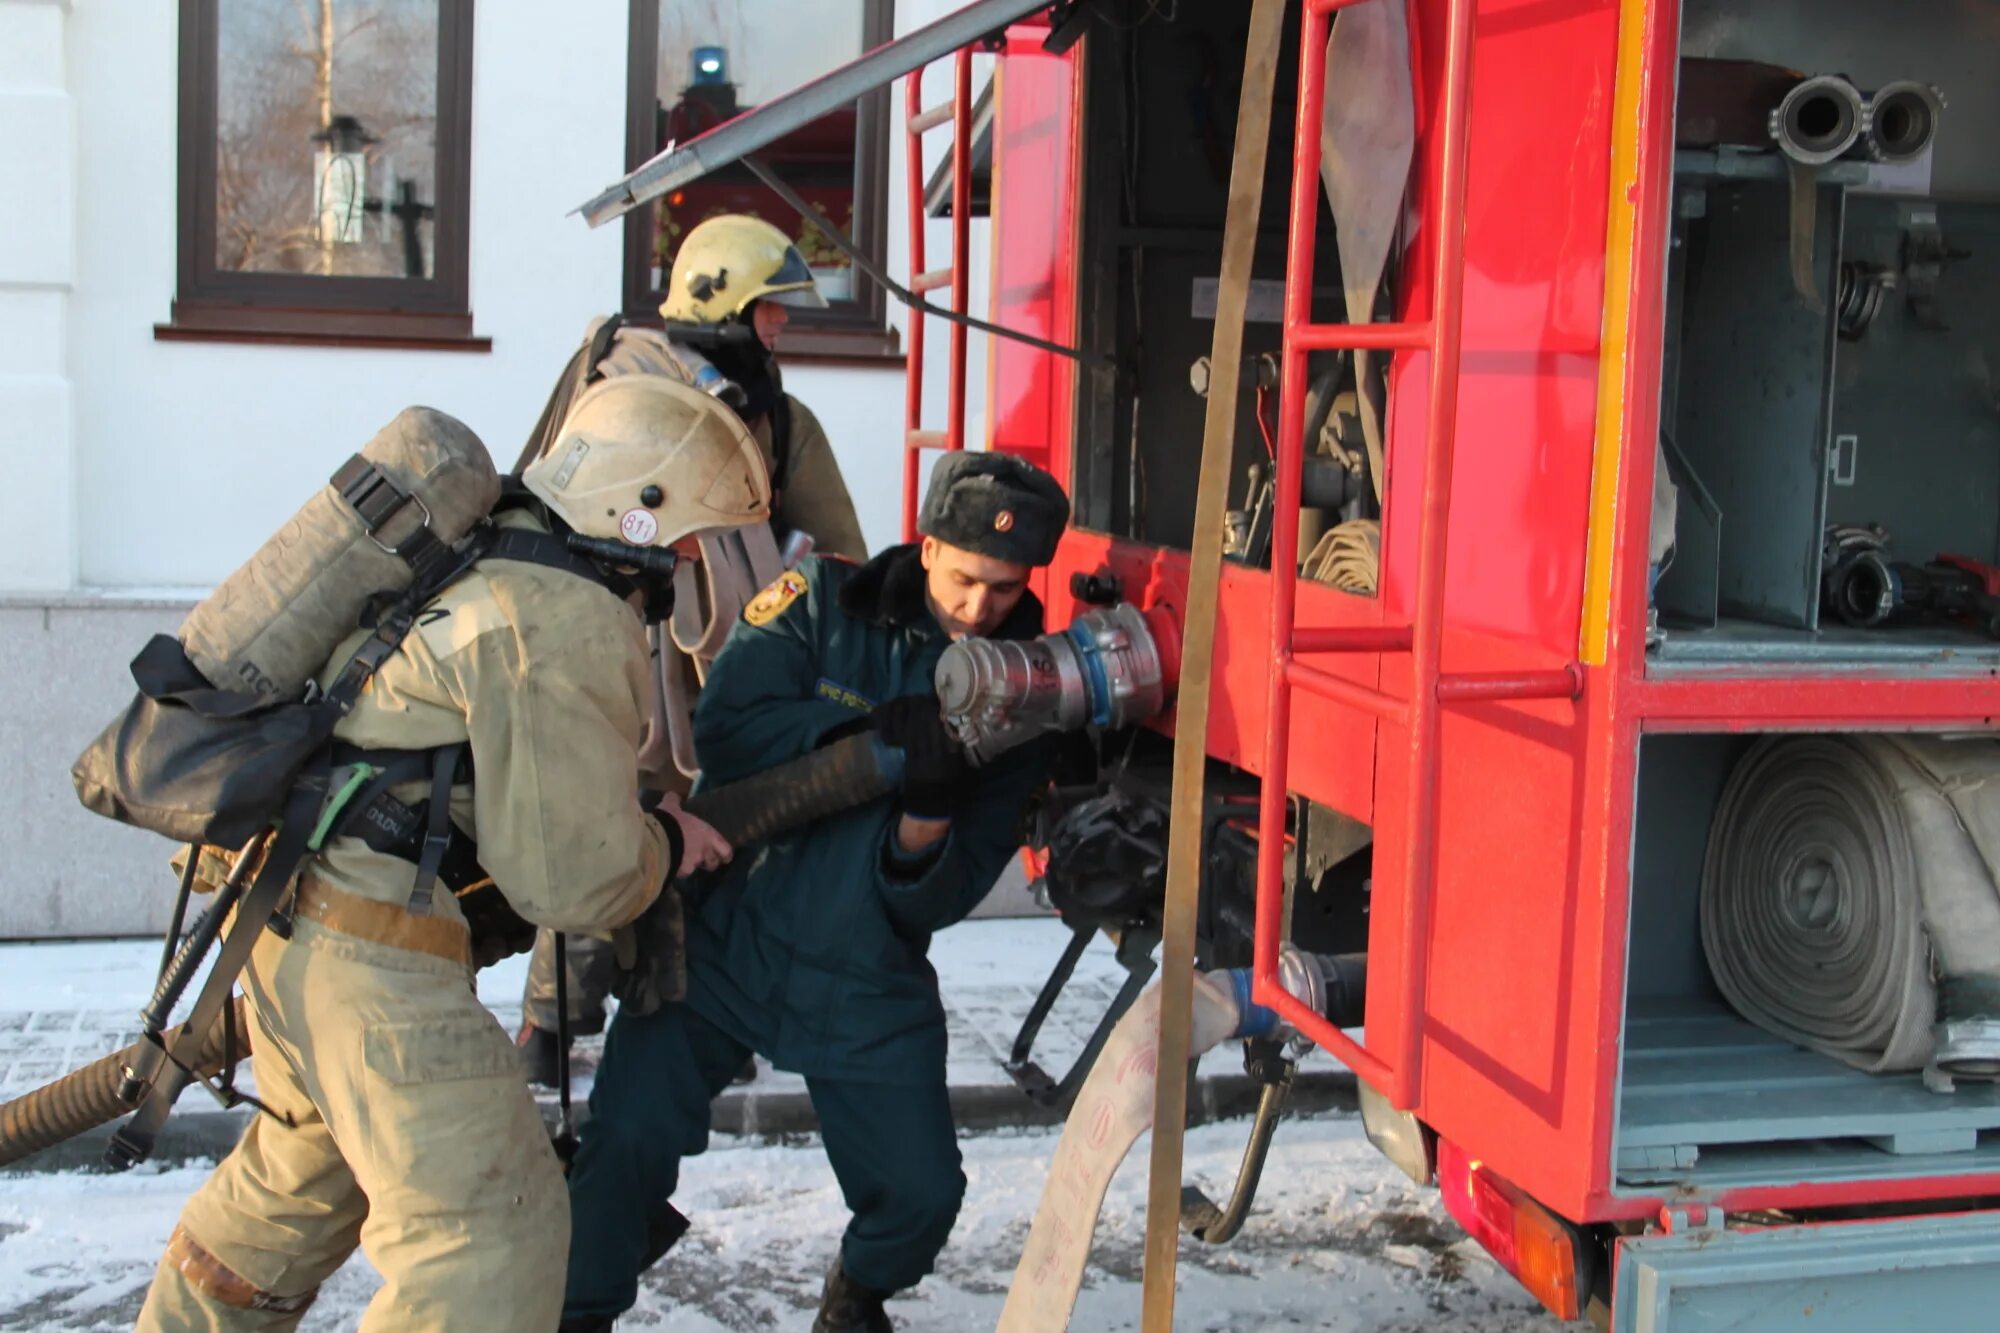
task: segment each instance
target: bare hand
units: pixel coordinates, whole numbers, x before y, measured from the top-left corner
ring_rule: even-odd
[[[682,834],[683,848],[681,861],[675,872],[677,877],[689,875],[698,870],[712,870],[728,862],[733,857],[733,848],[720,832],[702,820],[683,810],[680,795],[669,793],[659,803],[658,810],[677,824]]]

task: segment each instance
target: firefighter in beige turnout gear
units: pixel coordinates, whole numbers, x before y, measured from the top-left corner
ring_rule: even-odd
[[[266,931],[242,977],[252,1016],[257,1095],[291,1126],[261,1114],[184,1209],[138,1319],[140,1330],[290,1329],[358,1243],[385,1280],[361,1325],[367,1329],[549,1330],[558,1319],[569,1224],[561,1168],[519,1072],[515,1048],[473,991],[471,934],[452,892],[438,891],[428,913],[415,910],[412,863],[343,835],[307,861],[296,882],[290,939]],[[635,759],[650,699],[640,579],[598,581],[543,564],[483,559],[433,603],[336,730],[338,740],[364,748],[411,749],[467,744],[472,768],[451,791],[452,823],[477,842],[477,862],[523,919],[555,930],[607,933],[649,910],[678,910],[668,876],[726,861],[730,848],[670,798],[654,811],[641,808]],[[636,379],[596,386],[579,400],[554,451],[523,478],[527,495],[495,523],[665,547],[706,532],[768,519],[769,482],[742,422],[703,393],[668,381]],[[331,657],[327,675],[344,664],[359,634]],[[399,788],[396,797],[415,805],[426,793]]]
[[[644,756],[643,786],[686,793],[695,773],[690,716],[699,684],[745,602],[781,574],[780,544],[794,532],[810,534],[815,552],[861,561],[868,557],[853,504],[828,438],[814,413],[782,388],[773,351],[792,307],[826,305],[799,251],[779,229],[757,217],[726,215],[706,220],[691,230],[678,248],[661,311],[665,330],[610,327],[595,321],[546,410],[530,452],[540,451],[565,410],[568,392],[593,376],[662,375],[696,383],[702,364],[713,365],[742,391],[740,411],[755,437],[774,484],[770,530],[738,529],[703,542],[702,559],[679,570],[674,623],[658,631],[661,716]],[[530,1080],[552,1087],[558,1076],[554,934],[544,930],[537,940],[523,999],[524,1023],[517,1037]],[[601,1032],[614,969],[609,945],[588,938],[570,940],[566,950],[568,1004],[573,1035]]]

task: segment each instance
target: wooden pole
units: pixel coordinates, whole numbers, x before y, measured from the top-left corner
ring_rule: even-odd
[[[1224,230],[1190,569],[1174,744],[1168,865],[1162,952],[1162,996],[1144,1269],[1142,1333],[1170,1333],[1173,1323],[1193,990],[1194,940],[1200,884],[1203,788],[1225,508],[1233,454],[1245,316],[1263,191],[1273,91],[1282,35],[1285,0],[1256,0],[1251,13]]]

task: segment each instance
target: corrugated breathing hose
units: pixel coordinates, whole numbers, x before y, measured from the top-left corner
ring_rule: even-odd
[[[838,740],[795,760],[687,798],[684,808],[717,829],[734,846],[752,845],[827,816],[873,801],[895,790],[901,775],[888,767],[890,756],[871,731]]]
[[[1740,1014],[1773,1033],[1871,1072],[1921,1069],[1933,1061],[1957,1076],[1990,1076],[1999,1066],[1994,1039],[2000,1032],[2000,900],[1993,867],[2000,862],[2000,745],[1993,741],[1894,736],[1766,737],[1744,755],[1727,782],[1713,822],[1701,890],[1701,941],[1717,986]]]
[[[140,1055],[145,1044],[142,1040],[79,1068],[57,1080],[0,1107],[0,1168],[128,1113],[134,1107],[119,1098],[118,1090],[128,1068]],[[195,1052],[191,1063],[204,1078],[218,1075],[224,1067],[224,1023],[218,1023]],[[249,1018],[243,998],[234,999],[232,1056],[239,1059],[250,1051]],[[169,1042],[178,1039],[180,1028],[168,1036]]]

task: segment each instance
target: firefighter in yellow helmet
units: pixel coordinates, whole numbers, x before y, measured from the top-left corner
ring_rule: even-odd
[[[646,913],[678,913],[670,877],[727,860],[730,848],[671,798],[648,810],[639,799],[637,752],[650,694],[642,604],[661,605],[662,550],[705,532],[768,521],[770,487],[756,447],[740,420],[698,389],[637,376],[596,386],[579,398],[555,447],[500,502],[484,556],[434,601],[334,732],[358,753],[427,752],[437,775],[354,799],[364,810],[328,809],[329,837],[303,864],[289,908],[289,937],[264,933],[242,978],[253,1019],[255,1091],[268,1107],[185,1207],[137,1320],[140,1330],[291,1329],[323,1283],[360,1246],[384,1280],[363,1321],[364,1329],[554,1328],[559,1315],[569,1222],[562,1173],[507,1036],[473,992],[473,960],[485,950],[461,908],[488,878],[520,919],[561,931],[610,932]],[[433,786],[447,786],[449,845],[432,881],[422,871]],[[364,636],[357,632],[330,657],[322,679],[338,671]],[[569,535],[595,540],[581,556]]]
[[[547,407],[526,454],[538,457],[566,410],[565,390],[626,374],[659,374],[700,383],[707,365],[735,386],[728,396],[757,441],[773,483],[772,554],[793,533],[808,534],[817,552],[862,561],[868,556],[850,496],[827,436],[811,410],[783,390],[775,352],[791,309],[826,306],[803,256],[787,236],[771,223],[749,215],[722,215],[705,220],[687,233],[676,252],[661,311],[665,329],[622,328],[615,322],[597,321]],[[523,1001],[524,1022],[517,1037],[530,1080],[552,1086],[559,1076],[554,940],[546,931],[537,942]],[[596,940],[572,940],[566,952],[571,1030],[578,1035],[602,1031],[613,970],[609,948]],[[709,596],[714,653],[735,616],[735,607],[715,606]],[[768,584],[780,570],[758,567],[740,582],[751,592]],[[667,771],[647,775],[656,786],[684,785],[684,776]]]

